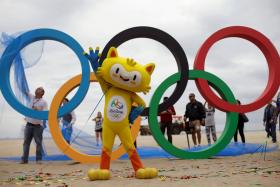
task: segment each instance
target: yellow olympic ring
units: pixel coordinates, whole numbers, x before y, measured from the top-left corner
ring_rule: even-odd
[[[56,144],[61,151],[70,158],[78,162],[85,163],[96,163],[100,162],[100,156],[94,155],[90,155],[82,153],[76,150],[67,143],[63,137],[60,129],[59,126],[57,114],[62,101],[67,95],[70,92],[78,86],[79,86],[81,81],[82,76],[81,74],[74,77],[69,80],[63,85],[61,86],[55,95],[51,103],[48,117],[50,132]],[[142,118],[138,117],[132,126],[131,130],[133,141],[135,141],[137,136],[138,136],[140,128],[140,123],[141,119]],[[115,150],[113,151],[111,156],[111,160],[115,160],[122,156],[122,155],[126,153],[125,149],[122,145]],[[90,82],[97,82],[96,77],[95,79],[94,73],[90,73]]]

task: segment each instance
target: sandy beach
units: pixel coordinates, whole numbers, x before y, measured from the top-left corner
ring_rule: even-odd
[[[21,165],[14,161],[8,161],[0,160],[0,186],[15,186],[96,186],[141,186],[145,185],[150,186],[235,186],[278,186],[280,182],[280,151],[267,153],[264,161],[264,154],[259,153],[246,155],[235,157],[221,157],[209,159],[199,160],[163,159],[142,159],[144,165],[148,167],[155,167],[159,169],[159,177],[148,180],[142,180],[133,178],[133,171],[129,160],[119,160],[111,162],[111,179],[107,181],[89,181],[87,177],[87,171],[91,168],[97,168],[99,164],[81,164],[70,161],[46,161],[42,164],[38,164],[31,162],[27,165]],[[0,140],[0,157],[11,156],[17,156],[21,155],[22,144],[22,140]],[[268,140],[268,145],[271,145],[271,140],[265,138],[265,132],[246,132],[246,138],[248,143],[263,143]],[[148,146],[158,146],[151,136],[139,136],[137,140],[139,146],[143,145]],[[179,147],[186,147],[186,135],[182,134],[173,137],[175,145]],[[35,150],[33,145],[29,154],[34,155]],[[203,135],[203,143],[206,144],[206,139]],[[56,146],[49,142],[47,146]]]

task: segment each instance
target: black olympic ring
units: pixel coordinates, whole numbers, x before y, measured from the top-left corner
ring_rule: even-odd
[[[133,27],[125,30],[119,33],[112,38],[106,45],[103,50],[101,54],[100,61],[101,63],[105,59],[110,47],[118,47],[122,44],[132,39],[141,38],[146,38],[154,40],[159,42],[165,46],[171,52],[175,59],[178,67],[178,73],[179,71],[181,76],[180,81],[178,81],[176,86],[173,92],[166,102],[160,104],[158,111],[161,112],[165,110],[169,107],[173,105],[178,101],[185,90],[188,82],[189,72],[189,67],[187,58],[185,53],[183,49],[179,43],[172,36],[165,32],[159,29],[151,27],[143,26]],[[149,116],[149,107],[146,107],[140,116]]]

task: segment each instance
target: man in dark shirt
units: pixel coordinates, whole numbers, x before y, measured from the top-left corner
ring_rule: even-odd
[[[159,112],[160,120],[160,128],[164,136],[165,132],[166,127],[167,128],[167,132],[168,140],[172,145],[172,115],[176,115],[176,114],[175,110],[173,106],[170,106],[167,110],[163,111],[160,114]],[[164,103],[168,98],[169,97],[164,97]]]
[[[205,124],[205,116],[206,118],[205,109],[201,102],[200,102],[195,99],[195,95],[196,94],[192,93],[190,95],[189,93],[189,98],[190,102],[186,105],[185,117],[185,121],[186,121],[188,117],[189,121],[189,124],[191,129],[192,137],[194,144],[195,148],[197,146],[196,135],[197,133],[198,146],[200,146],[201,142],[201,125]]]
[[[265,129],[267,133],[267,137],[271,136],[272,138],[273,143],[276,143],[276,128],[277,114],[276,116],[277,111],[276,107],[272,105],[272,102],[270,102],[266,107],[264,113],[263,121],[265,126]]]

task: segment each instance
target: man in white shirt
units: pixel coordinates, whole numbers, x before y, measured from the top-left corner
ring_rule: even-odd
[[[205,122],[205,126],[206,134],[209,147],[211,145],[211,141],[210,134],[212,135],[212,138],[215,143],[217,139],[215,124],[215,116],[214,118],[215,112],[215,108],[208,103],[207,104],[207,108],[206,105],[206,101],[204,104],[206,115]]]
[[[26,164],[28,163],[29,151],[31,142],[33,138],[34,138],[36,145],[36,161],[37,163],[41,163],[42,157],[42,148],[43,128],[44,130],[43,124],[43,120],[34,119],[29,117],[25,117],[25,119],[27,123],[25,127],[24,133],[23,154],[21,164]],[[35,91],[35,96],[29,93],[30,102],[30,106],[28,106],[34,110],[38,110],[40,111],[47,110],[48,106],[47,107],[47,102],[42,98],[45,92],[43,88],[44,87],[38,87]]]

